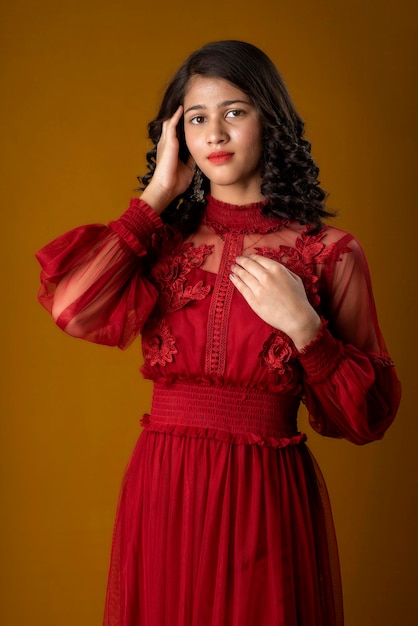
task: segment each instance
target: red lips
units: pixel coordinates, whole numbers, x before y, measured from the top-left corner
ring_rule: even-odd
[[[218,164],[224,163],[231,159],[233,157],[234,153],[223,151],[216,151],[208,155],[208,159],[211,163]]]

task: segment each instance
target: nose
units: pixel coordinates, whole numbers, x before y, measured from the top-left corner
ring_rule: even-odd
[[[208,121],[206,129],[207,131],[207,142],[210,144],[214,144],[225,143],[228,138],[228,134],[223,119],[214,118]]]

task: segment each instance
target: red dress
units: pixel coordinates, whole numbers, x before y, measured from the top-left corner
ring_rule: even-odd
[[[143,375],[155,381],[151,412],[142,419],[143,429],[125,474],[115,526],[104,625],[109,626],[341,626],[343,622],[338,560],[329,503],[322,478],[297,426],[297,411],[301,399],[308,407],[312,427],[325,436],[343,437],[359,445],[381,438],[393,419],[399,402],[399,383],[378,328],[366,259],[354,237],[328,225],[314,235],[299,223],[264,217],[261,203],[237,207],[209,198],[202,225],[187,241],[163,225],[159,217],[141,200],[133,200],[127,212],[109,226],[95,225],[80,227],[60,237],[37,253],[42,266],[41,303],[56,316],[58,325],[74,336],[124,349],[141,331],[144,358]],[[283,263],[302,278],[309,300],[325,321],[317,338],[299,353],[288,336],[268,326],[250,308],[228,278],[235,256],[255,251]]]

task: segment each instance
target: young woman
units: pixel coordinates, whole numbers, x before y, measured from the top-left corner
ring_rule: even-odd
[[[378,327],[367,264],[361,248],[353,236],[321,222],[328,214],[308,142],[303,137],[303,125],[272,62],[256,47],[239,41],[221,41],[206,45],[187,59],[167,87],[159,114],[149,127],[153,147],[147,155],[149,172],[142,178],[143,192],[120,218],[107,226],[82,226],[58,238],[37,254],[42,267],[41,301],[62,329],[74,336],[124,349],[141,331],[144,358],[143,375],[155,381],[151,412],[142,419],[143,429],[125,475],[115,527],[104,624],[110,626],[331,626],[343,624],[338,560],[328,499],[322,478],[297,426],[297,411],[301,399],[308,407],[312,427],[321,434],[362,444],[381,438],[393,419],[399,402],[399,383]]]

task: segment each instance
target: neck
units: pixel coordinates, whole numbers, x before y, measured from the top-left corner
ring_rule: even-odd
[[[253,203],[263,202],[266,199],[261,195],[259,183],[256,185],[252,184],[245,187],[241,186],[238,188],[235,186],[224,186],[211,184],[210,191],[210,195],[215,199],[227,203],[235,205],[243,205]]]

